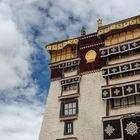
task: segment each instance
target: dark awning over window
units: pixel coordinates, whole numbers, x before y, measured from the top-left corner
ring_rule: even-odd
[[[122,138],[124,140],[140,140],[140,114],[137,114],[133,115],[135,114],[131,115],[129,114],[124,117],[125,116],[120,116],[120,118],[117,118],[119,117],[113,119],[112,117],[108,118],[104,120],[103,121],[104,140],[117,140]]]
[[[100,49],[101,55],[101,57],[106,57],[111,56],[115,54],[119,54],[124,53],[128,51],[134,50],[140,48],[140,40],[138,39],[139,40],[131,41],[126,42],[128,43],[123,43],[118,45],[114,45],[110,47],[102,48]]]
[[[126,83],[118,84],[110,86],[102,87],[102,97],[103,99],[118,98],[129,96],[137,94],[140,94],[140,81],[133,81],[135,82],[130,82]]]
[[[114,75],[122,73],[130,72],[131,71],[140,70],[140,61],[138,58],[137,60],[125,62],[125,63],[116,64],[111,66],[107,66],[102,68],[102,73],[104,77],[107,76]]]
[[[122,138],[121,127],[121,123],[119,119],[115,120],[104,121],[103,125],[104,127],[104,140],[113,139]]]

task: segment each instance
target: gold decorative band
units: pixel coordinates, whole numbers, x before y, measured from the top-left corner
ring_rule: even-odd
[[[140,24],[140,16],[135,16],[137,17],[130,18],[130,19],[119,22],[109,25],[100,27],[98,30],[97,36],[99,36],[107,33],[113,30],[122,29],[131,25],[135,25]]]
[[[78,39],[73,39],[71,40],[65,41],[61,43],[56,44],[47,46],[47,50],[51,51],[56,50],[60,50],[64,48],[66,46],[72,44],[76,44],[77,45],[79,41]]]

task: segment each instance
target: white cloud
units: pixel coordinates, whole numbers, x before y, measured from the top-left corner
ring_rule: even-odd
[[[0,104],[1,107],[0,108],[1,115],[0,120],[0,132],[1,140],[9,140],[7,139],[14,140],[34,140],[38,138],[38,136],[40,129],[42,121],[40,115],[42,111],[42,109],[38,106],[25,105],[13,103],[12,105]]]
[[[33,52],[33,47],[29,45],[26,39],[17,28],[16,23],[13,22],[12,17],[12,12],[9,6],[5,4],[1,4],[0,9],[0,41],[0,69],[1,67],[0,74],[0,90],[4,90],[8,88],[11,88],[19,86],[27,81],[29,76],[31,73],[31,68],[29,62],[30,56]]]
[[[33,42],[34,42],[42,46],[47,44],[57,40],[66,39],[67,36],[72,37],[79,36],[81,27],[85,24],[87,28],[87,32],[92,32],[96,31],[97,27],[97,23],[96,22],[98,18],[102,18],[104,24],[112,22],[140,14],[139,4],[140,6],[140,0],[131,1],[133,0],[110,0],[106,1],[102,0],[84,0],[80,1],[70,0],[69,1],[63,0],[43,0],[1,0],[0,3],[0,97],[4,101],[0,100],[0,113],[1,111],[0,120],[0,132],[1,140],[8,140],[10,137],[10,140],[36,140],[38,139],[42,116],[42,110],[38,104],[41,104],[40,100],[36,98],[36,94],[40,92],[37,82],[33,80],[31,76],[34,70],[31,63],[31,59],[30,59],[32,55],[37,56],[37,52]],[[31,104],[25,104],[28,100]],[[36,63],[37,67],[40,67],[40,65]],[[38,32],[37,36],[34,35]],[[48,60],[48,55],[46,55]],[[47,71],[45,69],[43,72]],[[18,97],[22,96],[22,98]]]
[[[4,2],[0,4],[0,98],[3,98],[0,101],[0,113],[1,111],[0,120],[0,132],[1,140],[8,140],[10,137],[10,140],[34,140],[38,138],[41,123],[42,115],[42,109],[37,105],[41,102],[34,97],[38,91],[38,86],[35,81],[31,78],[32,71],[31,59],[31,55],[35,55],[36,51],[34,47],[29,43],[26,37],[18,26],[18,22],[15,22],[14,15],[12,10],[8,3]],[[31,102],[30,105],[26,103]]]

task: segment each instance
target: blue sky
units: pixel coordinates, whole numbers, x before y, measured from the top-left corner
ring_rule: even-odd
[[[49,59],[49,54],[45,50],[44,46],[49,43],[60,40],[75,37],[80,35],[80,30],[83,25],[86,27],[87,33],[95,32],[97,28],[97,19],[102,18],[104,24],[127,18],[132,16],[139,15],[140,11],[139,4],[140,6],[140,1],[138,0],[132,1],[134,0],[110,0],[106,1],[102,0],[68,0],[70,1],[62,0],[0,0],[0,113],[1,111],[0,120],[0,140],[38,140],[40,128],[42,123],[43,113],[47,96],[49,90],[50,80],[50,71],[48,67]]]

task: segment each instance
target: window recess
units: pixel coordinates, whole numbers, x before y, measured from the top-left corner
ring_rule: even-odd
[[[113,108],[120,108],[128,106],[140,104],[140,95],[138,94],[139,95],[134,95],[126,97],[120,98],[115,98],[110,100],[112,107]]]
[[[73,121],[68,121],[64,122],[64,135],[68,135],[73,134]]]
[[[60,113],[60,117],[65,117],[74,116],[78,115],[78,100],[77,99],[73,101],[62,101],[61,104]]]

